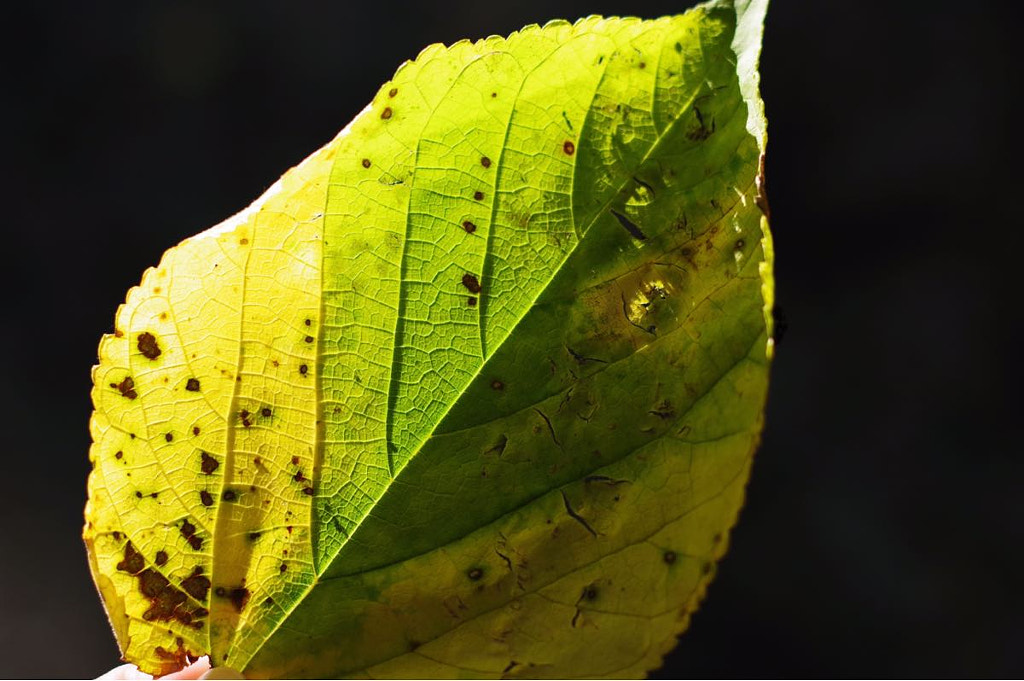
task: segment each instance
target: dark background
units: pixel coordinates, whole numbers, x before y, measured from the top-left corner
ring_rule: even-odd
[[[770,137],[767,174],[777,252],[778,293],[790,326],[777,354],[763,447],[758,454],[745,511],[706,603],[660,674],[667,676],[1018,676],[1024,673],[1024,512],[1020,434],[1020,156],[1010,157],[1021,127],[1010,129],[1019,72],[1019,25],[993,1],[867,3],[776,0],[769,13],[762,67]],[[5,115],[0,337],[0,413],[4,427],[0,492],[0,676],[90,676],[117,664],[116,648],[88,574],[80,533],[87,469],[90,370],[100,335],[111,330],[115,308],[166,248],[238,211],[352,118],[399,65],[429,43],[507,33],[527,23],[597,13],[653,16],[681,11],[688,3],[599,0],[453,1],[406,7],[382,0],[352,6],[323,2],[24,3],[5,18],[3,111]]]

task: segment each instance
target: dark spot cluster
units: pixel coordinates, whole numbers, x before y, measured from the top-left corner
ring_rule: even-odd
[[[244,587],[235,587],[231,588],[217,587],[214,592],[217,597],[229,599],[235,608],[237,612],[241,612],[249,600],[251,593]]]
[[[473,222],[469,220],[465,220],[462,224],[463,229],[469,234],[476,232],[477,226]]]
[[[180,528],[180,533],[194,550],[200,550],[203,545],[203,539],[197,535],[195,525],[187,520],[184,520]]]
[[[209,491],[204,490],[199,492],[201,502],[205,507],[209,507],[213,505],[213,498]]]
[[[122,396],[130,400],[135,400],[138,396],[132,376],[127,376],[119,383],[110,382],[110,387],[119,391]]]
[[[165,621],[176,620],[186,626],[201,628],[202,624],[199,620],[208,614],[208,609],[201,607],[193,607],[186,603],[193,589],[204,597],[195,599],[202,601],[205,597],[205,590],[200,590],[195,582],[189,584],[190,576],[182,584],[183,590],[171,585],[168,579],[152,568],[146,568],[144,559],[129,540],[125,547],[123,560],[117,564],[116,569],[137,577],[140,592],[151,601],[149,607],[143,614],[143,619],[147,621]],[[192,577],[198,576],[202,569],[197,567]]]
[[[469,273],[467,273],[462,276],[462,285],[472,293],[477,294],[481,292],[481,286],[476,276]]]
[[[169,651],[161,646],[156,646],[154,651],[159,658],[164,661],[156,675],[160,676],[170,674],[183,668],[196,658],[195,654],[185,648],[182,637],[176,637],[177,648],[173,651]]]
[[[563,144],[563,150],[566,155],[573,155],[575,151],[575,144],[570,140],[566,140]]]
[[[192,392],[196,392],[200,391],[200,384],[199,380],[193,377],[188,379],[186,383],[185,390]]]

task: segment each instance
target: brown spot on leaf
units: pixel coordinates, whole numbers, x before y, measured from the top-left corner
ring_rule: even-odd
[[[261,410],[261,414],[263,417],[267,417],[269,418],[272,414],[272,410],[268,407],[263,407]]]
[[[663,555],[663,559],[665,563],[670,565],[675,562],[677,557],[675,552],[668,550],[670,551],[665,551]]]
[[[462,224],[463,229],[468,233],[471,234],[476,231],[477,227],[473,222],[469,220],[465,220]]]
[[[361,162],[362,167],[367,168],[367,169],[371,167],[372,164],[369,158],[363,158]]]
[[[180,528],[180,533],[186,540],[194,550],[201,550],[203,543],[203,539],[196,534],[196,528],[192,523],[187,520],[184,520]]]
[[[197,566],[192,574],[181,583],[182,589],[199,602],[204,602],[207,598],[211,583],[209,579],[201,574],[203,569]]]
[[[302,490],[304,494],[311,496],[315,493],[312,487],[306,487]]]
[[[299,366],[299,373],[302,375],[306,375],[308,371],[308,366],[305,364],[303,364]]]
[[[118,460],[122,459],[123,455],[123,451],[119,451],[115,453],[115,459],[119,459]]]
[[[214,457],[207,453],[200,451],[201,459],[201,470],[204,474],[211,475],[219,466],[219,462]]]
[[[482,578],[483,574],[483,570],[478,567],[470,569],[467,573],[467,577],[472,581],[477,581]]]
[[[467,273],[462,276],[462,284],[472,293],[479,293],[481,289],[480,283],[475,275]]]
[[[575,147],[574,143],[570,140],[566,140],[563,144],[563,150],[565,154],[569,155],[573,155],[575,151]]]
[[[198,392],[200,389],[200,383],[198,379],[194,378],[190,378],[187,382],[185,388],[187,391]]]
[[[197,436],[200,434],[200,429],[198,426],[194,426],[192,430],[193,434]]]
[[[161,353],[157,340],[153,334],[148,332],[144,332],[138,335],[137,346],[142,355],[151,360],[155,360]]]
[[[233,502],[237,500],[237,495],[235,491],[229,489],[223,492],[222,497],[223,501],[228,502]]]
[[[468,296],[467,302],[468,306],[473,307],[477,306],[477,298],[473,296]]]
[[[504,387],[504,383],[497,379],[491,381],[491,386],[493,390],[501,391]]]
[[[168,560],[168,555],[165,551],[161,550],[156,553],[154,562],[158,566],[163,566]]]
[[[119,338],[123,337],[123,331],[119,329],[115,329],[114,332],[114,337]]]
[[[228,596],[237,612],[242,612],[250,597],[250,593],[245,587],[239,587],[231,589],[229,596]]]
[[[200,499],[202,504],[207,507],[211,506],[213,503],[213,499],[211,494],[208,491],[204,490],[200,492]]]
[[[169,432],[165,434],[165,441],[170,442],[172,442],[174,438],[172,433]]]
[[[305,335],[304,341],[307,343],[312,343],[314,339],[313,336],[307,335],[306,337]]]
[[[388,93],[388,96],[391,98],[395,97],[398,93],[398,89],[396,88],[391,88]]]
[[[279,573],[283,573],[287,571],[287,565],[284,563],[282,563],[279,568]]]
[[[491,165],[491,160],[486,156],[485,156],[481,158],[481,165],[485,168],[489,168]]]
[[[478,190],[474,192],[473,198],[478,201],[483,200],[484,196],[483,192]]]
[[[137,398],[138,394],[134,387],[134,381],[131,376],[127,376],[119,383],[110,383],[110,387],[119,391],[122,396],[130,400],[133,400]]]
[[[157,676],[163,676],[180,670],[187,666],[191,660],[195,659],[196,655],[191,652],[184,647],[182,637],[176,638],[177,648],[173,651],[169,651],[161,646],[156,646],[155,651],[156,655],[162,660],[160,668],[156,673]]]
[[[391,118],[393,114],[391,107],[385,107],[381,114],[381,119],[387,120]]]
[[[300,460],[298,456],[297,455],[293,455],[291,459],[292,464],[297,466]]]
[[[145,565],[143,555],[136,550],[131,541],[128,541],[125,546],[123,560],[118,563],[116,567],[117,570],[126,572],[132,575],[136,575],[142,571]],[[119,539],[119,533],[115,533],[115,538]]]

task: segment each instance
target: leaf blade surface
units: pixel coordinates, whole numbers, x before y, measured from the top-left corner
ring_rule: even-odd
[[[85,535],[95,576],[125,654],[151,671],[168,671],[196,652],[259,676],[372,675],[635,675],[657,666],[703,595],[739,508],[761,425],[770,356],[771,247],[762,209],[763,112],[756,90],[756,63],[765,3],[721,3],[655,21],[592,18],[528,28],[509,37],[428,49],[401,70],[340,136],[286,176],[246,213],[170,251],[118,314],[118,335],[105,338],[96,375],[93,462]],[[118,473],[128,473],[199,498],[121,517],[114,509],[139,484]],[[212,423],[185,443],[161,445],[155,423],[188,432],[202,415]],[[140,452],[124,422],[137,400],[147,448]],[[209,304],[222,306],[214,329],[189,341],[188,324],[206,324]],[[141,332],[165,346],[162,361],[133,348]],[[120,389],[126,372],[142,381],[133,400]],[[161,294],[163,278],[185,293],[177,305]],[[185,374],[197,374],[210,391],[193,397]],[[168,634],[153,634],[153,603],[163,604],[157,620]],[[167,582],[159,590],[139,576],[150,572]],[[219,350],[191,349],[209,336]],[[176,318],[145,332],[163,313]],[[206,474],[204,452],[219,468]]]

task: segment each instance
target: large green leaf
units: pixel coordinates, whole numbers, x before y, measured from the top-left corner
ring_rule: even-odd
[[[94,574],[124,656],[149,672],[169,672],[200,653],[254,676],[631,676],[656,667],[699,603],[738,511],[761,426],[771,348],[772,255],[761,187],[765,127],[755,74],[766,0],[720,1],[656,21],[592,18],[525,28],[509,37],[430,47],[400,69],[356,120],[239,215],[169,250],[118,310],[115,332],[103,338],[94,375],[93,462],[84,534]]]

